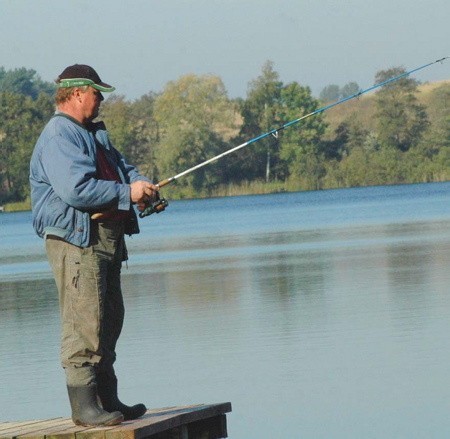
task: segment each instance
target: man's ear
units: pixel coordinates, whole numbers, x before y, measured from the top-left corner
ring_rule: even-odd
[[[77,101],[81,102],[82,101],[81,97],[82,93],[81,89],[77,87],[76,86],[73,90],[72,96],[74,96],[75,97]]]

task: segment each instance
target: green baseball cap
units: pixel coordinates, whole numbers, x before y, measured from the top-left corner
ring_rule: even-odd
[[[115,90],[115,87],[103,82],[95,70],[91,66],[79,64],[75,64],[68,67],[60,74],[55,82],[59,88],[90,86],[102,92],[111,92]]]

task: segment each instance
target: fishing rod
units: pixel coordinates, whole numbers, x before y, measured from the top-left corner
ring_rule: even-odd
[[[370,87],[332,103],[317,109],[303,116],[288,122],[278,127],[251,139],[245,142],[192,167],[182,172],[164,180],[156,184],[158,190],[184,176],[222,158],[223,157],[256,142],[272,135],[277,138],[279,132],[303,120],[326,111],[336,106],[353,99],[357,98],[366,93],[410,75],[413,73],[426,68],[434,64],[443,62],[450,57],[444,57],[435,61],[423,65],[403,73],[379,83],[374,84]],[[160,198],[144,209],[139,215],[142,218],[149,215],[163,211],[168,206],[168,202],[164,198]]]
[[[324,112],[336,106],[348,101],[359,97],[364,94],[403,78],[437,63],[441,63],[450,57],[444,57],[435,61],[423,65],[371,86],[354,94],[348,96],[337,101],[317,109],[307,114],[286,123],[278,127],[251,139],[243,143],[213,157],[169,178],[163,180],[156,184],[158,190],[184,176],[220,159],[225,156],[256,142],[272,135],[277,138],[279,132],[305,119]],[[138,214],[142,218],[149,215],[163,211],[168,205],[167,199],[159,198]]]

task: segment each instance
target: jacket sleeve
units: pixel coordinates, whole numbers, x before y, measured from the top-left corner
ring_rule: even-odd
[[[130,194],[130,188],[128,184],[121,184],[114,181],[98,180],[96,176],[96,166],[95,159],[86,154],[80,146],[61,136],[55,135],[48,142],[42,152],[41,161],[46,175],[55,192],[65,203],[78,209],[87,211],[104,208],[116,207],[120,210],[129,210],[131,205]]]

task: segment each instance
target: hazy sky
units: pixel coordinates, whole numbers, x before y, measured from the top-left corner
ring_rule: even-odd
[[[217,75],[221,77],[230,97],[245,97],[249,82],[258,76],[265,61],[271,60],[283,83],[294,81],[310,86],[316,97],[324,86],[331,84],[343,85],[354,80],[362,89],[372,85],[377,71],[400,65],[408,70],[450,55],[450,0],[167,0],[0,0],[0,65],[7,69],[24,67],[36,70],[43,80],[53,81],[67,65],[78,63],[90,64],[97,70],[103,80],[117,87],[117,92],[129,99],[135,99],[151,91],[161,92],[166,83],[188,73]],[[450,60],[419,72],[413,77],[424,82],[450,78]]]

